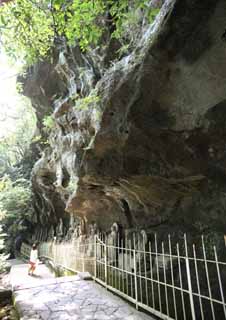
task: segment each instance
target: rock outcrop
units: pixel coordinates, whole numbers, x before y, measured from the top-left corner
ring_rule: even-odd
[[[60,220],[63,225],[61,231],[65,236],[70,227],[70,214],[78,218],[82,223],[82,232],[86,234],[89,224],[96,223],[100,229],[108,231],[115,221],[124,228],[150,229],[161,232],[188,231],[196,233],[205,232],[223,232],[226,227],[224,215],[226,204],[226,148],[225,144],[226,128],[226,66],[225,57],[226,49],[225,28],[226,4],[224,0],[190,1],[186,0],[165,1],[153,25],[143,27],[143,34],[135,49],[128,55],[110,65],[109,47],[101,52],[98,48],[83,55],[77,47],[69,48],[60,42],[56,48],[53,63],[42,62],[33,68],[24,83],[24,93],[30,97],[37,113],[39,128],[43,133],[42,120],[44,115],[53,113],[54,125],[48,138],[49,146],[45,149],[42,157],[35,165],[32,178],[35,196],[36,222],[42,225],[44,237],[48,237],[52,225],[55,233]]]

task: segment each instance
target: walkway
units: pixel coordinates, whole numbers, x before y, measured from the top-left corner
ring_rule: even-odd
[[[11,270],[11,282],[14,294],[15,302],[16,307],[22,320],[34,320],[38,319],[49,320],[119,320],[153,320],[152,318],[136,310],[125,302],[97,284],[93,281],[84,281],[81,276],[77,275],[68,277],[54,278],[45,265],[40,265],[38,269],[39,276],[33,277],[27,275],[27,265],[23,264],[13,266]]]

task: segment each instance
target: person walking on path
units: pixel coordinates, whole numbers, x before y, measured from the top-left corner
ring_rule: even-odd
[[[35,271],[37,263],[38,263],[38,254],[37,245],[35,244],[33,244],[32,249],[30,254],[29,267],[28,271],[28,275],[33,275],[34,271]]]

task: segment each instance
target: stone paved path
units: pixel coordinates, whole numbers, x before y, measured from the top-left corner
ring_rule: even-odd
[[[46,267],[43,265],[39,267],[40,278],[34,278],[27,275],[27,265],[21,265],[19,266],[13,266],[11,270],[11,277],[16,307],[20,315],[20,319],[25,320],[34,320],[38,319],[49,320],[122,320],[151,320],[152,318],[136,310],[121,299],[107,291],[93,281],[83,281],[79,275],[69,277],[53,278]]]
[[[46,284],[51,281],[56,279],[54,276],[44,264],[42,264],[38,265],[36,273],[34,276],[28,276],[28,264],[24,264],[24,262],[21,264],[17,265],[13,265],[10,272],[10,280],[12,287],[13,291],[20,289],[22,289],[34,287],[44,284]]]

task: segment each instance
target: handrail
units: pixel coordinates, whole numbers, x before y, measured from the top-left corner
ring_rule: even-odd
[[[137,308],[142,308],[163,319],[175,319],[186,320],[190,318],[194,320],[201,314],[201,320],[205,320],[207,310],[211,307],[212,317],[218,319],[226,319],[226,297],[225,284],[222,280],[222,273],[226,271],[226,262],[220,261],[216,253],[216,248],[214,245],[214,259],[207,259],[206,254],[202,257],[198,257],[194,245],[189,249],[185,235],[184,240],[185,255],[180,253],[179,243],[176,246],[177,253],[173,255],[170,235],[167,244],[170,252],[166,252],[166,247],[162,241],[159,247],[156,236],[153,246],[150,241],[148,244],[144,243],[142,248],[142,243],[126,239],[124,242],[117,239],[114,241],[105,241],[105,237],[96,236],[88,241],[82,242],[79,240],[61,243],[55,241],[42,243],[39,246],[40,257],[52,260],[54,264],[62,267],[73,272],[88,271],[92,276],[94,280],[131,302],[135,304]],[[21,250],[27,257],[31,247],[26,244],[22,244]],[[203,237],[201,250],[205,253],[207,252]],[[211,277],[215,279],[215,282],[210,281]],[[217,289],[220,295],[215,294]]]

